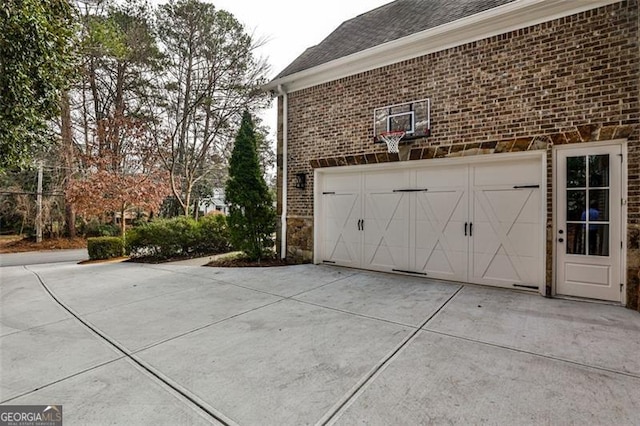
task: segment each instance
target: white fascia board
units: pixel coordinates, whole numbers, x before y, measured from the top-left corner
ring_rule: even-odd
[[[263,86],[266,91],[274,90],[281,85],[289,93],[399,62],[524,28],[611,4],[620,2],[622,0],[516,0],[516,1],[449,23],[395,40],[274,80]]]

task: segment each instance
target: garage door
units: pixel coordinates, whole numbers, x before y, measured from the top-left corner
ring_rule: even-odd
[[[515,161],[468,164],[464,163],[408,168],[403,164],[396,169],[323,174],[319,176],[320,196],[317,221],[319,246],[318,260],[327,263],[381,271],[406,273],[442,279],[492,285],[512,288],[539,289],[543,280],[543,198],[541,194],[542,166],[540,157]]]

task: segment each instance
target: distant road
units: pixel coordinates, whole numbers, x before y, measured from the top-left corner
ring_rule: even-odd
[[[88,255],[87,251],[84,247],[83,249],[57,250],[48,251],[30,252],[4,254],[0,254],[0,267],[29,265],[66,262],[77,262],[88,259]]]

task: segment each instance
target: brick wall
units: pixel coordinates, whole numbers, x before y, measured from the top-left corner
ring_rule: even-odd
[[[386,156],[386,147],[373,144],[372,114],[375,107],[425,98],[431,98],[431,137],[411,143],[411,159],[464,154],[467,149],[475,154],[491,153],[500,150],[519,150],[545,147],[532,146],[532,142],[579,143],[616,138],[628,138],[628,217],[630,226],[640,225],[640,121],[639,102],[640,48],[638,44],[638,2],[630,0],[373,70],[289,94],[288,149],[289,179],[288,214],[312,226],[313,208],[313,167],[397,160]],[[293,189],[294,174],[307,172],[307,189]],[[551,179],[549,179],[549,217],[551,221]],[[456,142],[456,148],[436,148]],[[279,138],[280,154],[283,141]]]

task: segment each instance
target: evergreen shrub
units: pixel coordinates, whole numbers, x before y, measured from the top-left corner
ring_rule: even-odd
[[[115,258],[123,255],[123,240],[119,237],[95,237],[87,239],[87,247],[90,260],[98,260]]]

